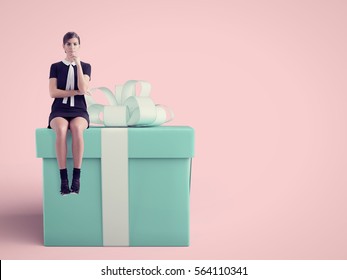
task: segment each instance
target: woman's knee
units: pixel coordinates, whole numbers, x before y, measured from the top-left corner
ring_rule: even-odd
[[[83,131],[87,128],[88,124],[86,120],[84,118],[78,117],[72,120],[71,119],[70,125],[70,129],[72,134],[78,134],[82,135]]]
[[[62,118],[56,118],[52,120],[50,124],[51,128],[55,131],[57,136],[66,137],[66,136],[68,129],[68,124],[67,120],[66,120]]]

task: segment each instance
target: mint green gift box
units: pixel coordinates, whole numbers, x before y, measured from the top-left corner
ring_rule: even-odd
[[[45,246],[189,246],[189,222],[191,167],[191,163],[194,152],[194,131],[191,127],[179,126],[163,126],[159,127],[143,127],[117,128],[91,127],[84,132],[84,153],[82,166],[80,195],[71,194],[66,196],[60,196],[60,179],[55,150],[55,133],[52,129],[41,128],[36,130],[36,143],[37,157],[43,158],[43,198],[44,242]],[[69,131],[67,140],[68,152],[67,167],[69,171],[69,182],[72,178],[73,161],[71,150],[71,135]],[[121,160],[118,166],[112,166],[113,154],[116,150],[127,155],[127,159]],[[122,178],[127,178],[126,187],[120,188]],[[115,132],[113,138],[106,139],[106,135],[111,131]],[[126,137],[118,143],[118,132]],[[106,148],[104,137],[111,146]],[[106,157],[111,160],[106,167]],[[114,156],[117,163],[119,156]]]

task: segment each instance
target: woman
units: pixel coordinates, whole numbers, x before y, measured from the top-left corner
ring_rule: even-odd
[[[60,170],[61,186],[61,195],[72,193],[78,194],[80,189],[80,176],[83,152],[84,148],[83,131],[89,127],[89,117],[84,94],[88,94],[89,83],[91,75],[91,65],[81,61],[78,55],[78,51],[80,47],[80,37],[74,32],[67,32],[63,38],[63,46],[66,56],[64,60],[51,65],[49,80],[49,88],[50,96],[54,99],[51,110],[48,127],[53,129],[56,134],[56,153],[58,164]],[[67,146],[66,141],[68,128],[70,129],[72,137],[72,149],[74,169],[71,190],[69,188],[68,175],[66,166]]]

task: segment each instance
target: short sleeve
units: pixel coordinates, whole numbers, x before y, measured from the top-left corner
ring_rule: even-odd
[[[57,78],[57,66],[56,64],[52,64],[50,69],[50,73],[49,78]]]
[[[88,75],[90,80],[91,78],[91,65],[87,63],[84,63],[82,67],[83,73],[84,75]]]

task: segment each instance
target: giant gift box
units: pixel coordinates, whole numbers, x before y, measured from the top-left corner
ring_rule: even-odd
[[[44,245],[49,246],[189,246],[189,207],[191,171],[191,161],[194,151],[194,131],[191,127],[165,126],[159,127],[132,127],[126,128],[92,127],[83,132],[85,144],[81,177],[81,187],[80,194],[76,195],[72,194],[65,196],[60,196],[60,179],[55,150],[55,132],[50,129],[36,129],[36,135],[37,157],[43,158],[43,203],[44,225]],[[68,155],[67,166],[71,183],[73,166],[71,148],[71,136],[69,131],[68,138]]]

